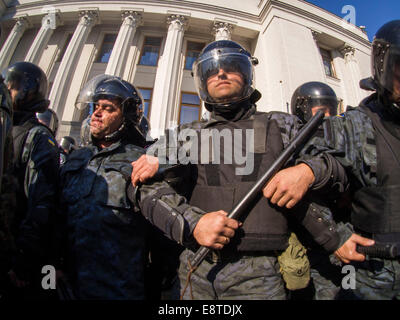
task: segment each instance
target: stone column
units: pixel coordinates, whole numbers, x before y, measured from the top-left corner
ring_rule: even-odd
[[[64,106],[62,99],[64,93],[68,91],[69,85],[68,81],[73,73],[76,66],[76,62],[79,58],[83,47],[92,28],[96,23],[98,19],[98,14],[96,10],[80,11],[80,19],[64,55],[54,80],[51,92],[49,96],[50,104],[51,108],[56,111],[60,118],[62,117]]]
[[[18,17],[14,26],[4,44],[0,52],[0,71],[8,67],[15,50],[25,30],[31,25],[26,17],[20,17],[19,19]]]
[[[355,48],[351,47],[351,46],[346,44],[338,51],[343,55],[344,59],[344,63],[346,68],[346,75],[348,75],[351,80],[352,86],[351,86],[353,94],[353,98],[351,102],[352,103],[357,105],[362,98],[361,91],[359,86],[359,82],[361,79],[361,75],[357,61],[355,57]]]
[[[173,119],[174,110],[176,109],[176,101],[181,58],[182,43],[183,43],[184,28],[187,23],[187,17],[180,15],[170,15],[167,20],[169,26],[162,57],[160,57],[155,80],[153,97],[151,114],[150,118],[152,130],[152,136],[157,137],[163,134],[164,130],[169,127]]]
[[[133,39],[137,28],[142,22],[142,16],[139,12],[131,11],[126,11],[122,13],[123,22],[121,26],[108,63],[105,73],[110,75],[123,76],[123,68],[125,65],[128,52]]]
[[[32,63],[38,64],[39,60],[51,37],[53,33],[56,28],[60,23],[60,18],[58,13],[53,12],[49,12],[47,15],[42,18],[42,23],[41,27],[32,44],[24,60]]]
[[[231,37],[233,29],[233,25],[229,23],[223,22],[215,21],[213,27],[213,32],[215,35],[215,39],[216,41],[221,40],[231,40]]]

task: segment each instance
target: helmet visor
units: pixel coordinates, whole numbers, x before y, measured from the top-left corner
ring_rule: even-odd
[[[254,71],[250,56],[235,52],[224,52],[219,49],[214,49],[203,58],[196,61],[193,65],[193,74],[196,88],[200,97],[204,102],[212,104],[217,103],[233,102],[247,98],[251,95],[255,88],[254,81]],[[241,83],[237,81],[237,88],[228,93],[224,96],[217,96],[208,86],[208,79],[219,74],[221,69],[226,73],[235,73],[241,76]]]
[[[92,108],[95,103],[101,98],[108,99],[116,99],[120,101],[121,105],[128,99],[132,97],[132,88],[128,87],[125,82],[118,78],[119,77],[103,74],[95,77],[88,82],[80,92],[75,103],[76,108],[80,110],[85,110],[88,106]]]
[[[35,65],[27,62],[19,62],[14,64],[2,72],[2,74],[4,81],[8,88],[18,91],[15,100],[15,104],[22,106],[21,110],[28,110],[27,107],[33,104],[37,104],[41,103],[44,107],[39,107],[34,111],[42,112],[46,110],[49,104],[47,97],[47,90],[48,84],[46,76],[42,70]]]
[[[382,76],[381,86],[386,89],[394,95],[396,102],[400,101],[400,47],[391,46],[386,54],[385,54],[383,63]]]
[[[330,110],[332,114],[332,112],[337,110],[338,102],[338,100],[332,97],[325,97],[321,96],[320,98],[314,99],[310,99],[309,103],[308,104],[310,108],[317,107],[315,106],[320,106],[329,107]]]

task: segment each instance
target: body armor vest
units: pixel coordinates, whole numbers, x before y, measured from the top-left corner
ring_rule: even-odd
[[[190,204],[198,207],[207,212],[223,210],[229,213],[277,158],[283,149],[283,144],[280,130],[276,121],[267,119],[267,113],[256,113],[248,119],[239,120],[235,122],[219,121],[209,122],[206,127],[223,136],[222,132],[229,133],[232,140],[223,138],[219,139],[221,143],[220,155],[215,147],[211,155],[212,161],[204,164],[200,163],[195,166],[196,183],[190,200]],[[261,194],[240,219],[244,223],[229,244],[222,250],[243,251],[255,251],[284,250],[288,245],[287,221],[283,214]],[[253,156],[253,169],[250,174],[242,175],[237,174],[237,169],[246,165],[238,164],[237,154],[247,155],[247,162]],[[254,129],[254,141],[244,143],[246,135]],[[228,158],[234,149],[232,161]],[[203,151],[199,150],[199,160]],[[242,136],[241,142],[237,136]],[[234,145],[239,141],[240,146]]]
[[[387,242],[400,242],[400,206],[399,202],[400,196],[400,126],[392,121],[386,119],[381,115],[378,107],[372,103],[367,106],[361,105],[362,110],[366,112],[371,119],[375,131],[375,135],[377,158],[377,186],[363,187],[354,194],[352,213],[352,222],[358,228],[366,232],[373,233],[375,239]]]

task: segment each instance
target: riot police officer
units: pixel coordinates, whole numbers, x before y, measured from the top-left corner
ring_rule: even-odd
[[[149,120],[148,119],[145,115],[142,115],[142,116],[139,123],[139,127],[144,137],[146,137],[149,133],[151,129]]]
[[[77,148],[76,143],[74,138],[69,136],[65,136],[61,139],[60,144],[60,165],[63,165],[66,161],[68,156],[71,152]]]
[[[300,240],[306,247],[311,266],[311,277],[312,281],[307,289],[291,292],[292,299],[312,298],[318,300],[333,300],[338,296],[342,276],[341,271],[341,264],[335,257],[315,242],[305,229],[297,224],[291,224]],[[304,123],[310,120],[313,115],[319,110],[323,110],[325,116],[336,116],[339,101],[333,89],[328,85],[324,83],[316,81],[301,84],[294,92],[291,99],[291,112],[299,118]],[[322,211],[326,213],[324,219],[331,220],[331,224],[335,225],[333,212],[337,214],[337,203],[338,193],[332,192],[328,200],[327,194],[310,194],[307,198],[314,202],[314,206],[319,205]],[[317,135],[323,135],[322,128],[319,129]]]
[[[79,146],[86,146],[90,143],[91,139],[90,128],[90,121],[91,115],[88,115],[82,122],[80,132],[80,142]]]
[[[64,219],[63,227],[67,250],[65,254],[66,262],[64,268],[73,287],[75,296],[79,299],[145,299],[145,269],[148,254],[147,243],[147,224],[143,217],[135,212],[126,195],[126,189],[132,168],[130,164],[146,151],[142,148],[146,142],[138,130],[139,109],[143,103],[139,91],[128,82],[118,77],[109,75],[99,75],[90,80],[82,89],[75,104],[79,110],[92,106],[93,112],[90,117],[90,133],[91,137],[86,146],[72,152],[61,169],[61,215]]]
[[[294,91],[291,101],[291,112],[299,117],[303,123],[307,122],[318,110],[323,110],[326,117],[327,116],[332,116],[337,115],[338,101],[337,97],[333,89],[328,85],[321,82],[314,81],[312,82],[308,82],[301,85]]]
[[[13,255],[15,252],[15,247],[14,238],[11,232],[9,222],[13,220],[16,200],[16,195],[17,181],[13,175],[12,166],[13,147],[12,132],[12,104],[10,95],[6,87],[3,82],[3,78],[0,76],[0,300],[4,293],[5,285],[8,281],[8,277],[7,273],[10,269]]]
[[[38,112],[37,111],[36,116],[40,123],[41,123],[49,128],[49,129],[52,133],[55,139],[57,134],[59,123],[58,117],[55,111],[51,109],[47,109],[46,111],[42,112]]]
[[[288,251],[298,253],[295,265],[299,267],[295,272],[298,276],[288,275],[286,267],[278,264],[278,255],[287,249],[290,242],[285,213],[273,206],[264,198],[260,197],[249,210],[247,217],[243,222],[227,218],[227,213],[244,195],[299,130],[300,124],[297,117],[279,112],[264,113],[256,111],[256,103],[262,95],[255,89],[253,66],[257,64],[257,59],[235,41],[220,40],[211,43],[205,47],[193,66],[194,81],[199,95],[211,115],[209,120],[196,121],[190,124],[179,127],[176,136],[190,129],[194,130],[190,135],[194,134],[199,142],[201,133],[211,128],[216,133],[239,130],[243,134],[248,130],[253,132],[256,145],[249,145],[240,140],[249,160],[245,165],[250,164],[250,157],[254,155],[254,167],[245,172],[237,169],[243,169],[243,163],[225,161],[221,158],[203,162],[192,161],[188,167],[189,173],[181,172],[180,177],[191,177],[185,186],[189,205],[171,189],[160,183],[145,184],[140,187],[140,204],[144,215],[170,238],[187,247],[180,256],[179,281],[180,293],[185,300],[193,294],[194,299],[285,299],[286,295],[280,271],[288,277],[284,279],[297,281],[303,284],[302,277],[308,267],[304,251],[297,242]],[[132,182],[144,181],[156,171],[146,165],[146,156],[133,163]],[[188,264],[200,244],[214,250],[189,278],[191,268]],[[190,277],[193,290],[185,290],[185,285]],[[159,145],[161,151],[163,138],[152,146]],[[228,151],[231,146],[225,143],[223,148]],[[304,163],[300,168],[311,170]],[[202,145],[198,149],[200,159]],[[222,158],[224,152],[217,153]]]
[[[328,166],[324,168],[325,173],[313,171],[316,184],[324,181],[323,185],[330,186],[337,184],[347,185],[349,180],[353,190],[352,201],[351,224],[341,231],[342,245],[335,253],[345,263],[352,263],[355,269],[355,288],[349,289],[357,299],[391,299],[400,297],[400,290],[398,286],[398,275],[400,271],[399,257],[393,257],[387,254],[383,257],[366,256],[357,251],[357,245],[367,246],[380,243],[391,247],[398,246],[400,242],[400,228],[398,215],[399,179],[399,159],[400,87],[400,20],[395,20],[385,24],[377,31],[372,44],[371,65],[374,84],[371,88],[376,88],[376,92],[363,100],[357,108],[350,108],[340,117],[329,118],[326,123],[324,140],[316,139],[310,142],[310,153],[304,156],[304,162],[318,161],[312,154],[324,159]]]
[[[12,122],[12,109],[11,98],[8,90],[5,86],[3,82],[4,79],[0,75],[0,92],[1,96],[0,113],[0,187],[1,189],[2,176],[5,168],[7,168],[9,162],[8,159],[12,154],[8,151],[12,145],[12,138],[11,134]]]
[[[40,124],[36,116],[36,112],[43,112],[47,110],[50,101],[46,99],[47,89],[47,78],[43,71],[37,66],[28,62],[17,62],[3,72],[5,83],[10,92],[13,105],[13,136],[14,148],[13,165],[14,175],[18,178],[17,205],[14,219],[11,224],[18,252],[14,259],[10,277],[14,285],[21,288],[15,292],[19,296],[36,298],[44,294],[40,284],[42,275],[40,270],[44,265],[49,263],[49,248],[51,233],[51,222],[56,206],[56,196],[58,188],[58,148],[52,134],[46,126]]]

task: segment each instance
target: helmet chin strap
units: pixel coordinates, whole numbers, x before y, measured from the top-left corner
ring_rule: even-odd
[[[216,111],[219,113],[231,113],[240,110],[243,105],[244,102],[250,101],[251,104],[255,104],[261,97],[261,95],[259,91],[258,90],[254,90],[250,96],[242,98],[233,102],[217,103],[205,103],[205,106],[207,110],[211,112]]]
[[[120,140],[125,133],[126,131],[126,129],[125,120],[117,130],[110,134],[105,136],[103,139],[104,141],[111,142],[115,141]]]

